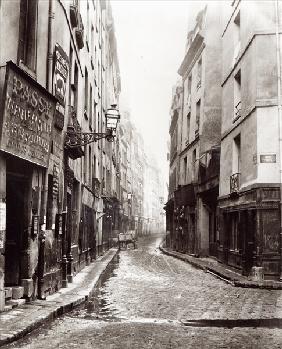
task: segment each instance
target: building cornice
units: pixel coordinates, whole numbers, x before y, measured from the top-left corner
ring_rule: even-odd
[[[204,42],[204,37],[199,33],[198,33],[189,48],[178,70],[178,74],[183,77],[184,77],[186,72],[190,69],[188,69],[191,65],[191,64],[195,59],[195,55],[196,57],[198,53],[202,51],[205,45]]]

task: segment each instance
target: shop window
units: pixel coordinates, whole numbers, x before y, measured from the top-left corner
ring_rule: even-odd
[[[230,250],[238,251],[241,247],[241,241],[239,225],[239,213],[237,212],[235,212],[231,214],[231,231],[230,242],[229,246]]]
[[[18,58],[19,62],[21,62],[32,71],[35,72],[36,68],[36,63],[37,33],[37,14],[38,0],[21,0],[20,7],[19,35]]]

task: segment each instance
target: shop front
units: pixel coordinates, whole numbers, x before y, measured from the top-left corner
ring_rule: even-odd
[[[53,119],[56,103],[56,99],[28,75],[12,62],[8,62],[5,68],[5,81],[1,80],[2,94],[2,101],[0,119],[1,138],[0,143],[0,213],[1,217],[0,236],[0,249],[5,259],[0,259],[0,275],[4,276],[4,283],[6,298],[12,295],[23,296],[30,298],[38,296],[40,292],[39,280],[40,268],[38,264],[39,252],[38,244],[40,240],[41,231],[46,228],[46,203],[47,169],[49,164],[53,127]],[[17,288],[17,292],[13,289]]]
[[[254,188],[224,197],[220,198],[219,203],[219,224],[219,240],[218,257],[220,261],[232,267],[237,269],[244,275],[253,275],[255,268],[261,268],[265,279],[278,279],[281,270],[279,247],[281,243],[280,238],[279,191],[279,187],[262,187],[260,188]]]

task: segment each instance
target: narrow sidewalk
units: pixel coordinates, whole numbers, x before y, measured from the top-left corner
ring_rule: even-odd
[[[272,289],[282,289],[282,282],[272,280],[254,281],[247,277],[243,276],[227,266],[221,263],[214,259],[209,257],[205,258],[196,257],[186,254],[178,252],[160,245],[159,247],[162,252],[167,255],[177,258],[181,260],[189,263],[195,267],[203,270],[206,272],[210,273],[216,277],[221,279],[229,283],[234,286],[239,287],[261,288]]]
[[[76,306],[85,302],[91,296],[95,286],[97,286],[101,276],[105,271],[110,262],[111,262],[119,250],[112,248],[94,262],[80,271],[74,278],[73,282],[67,288],[63,288],[53,295],[48,296],[46,300],[37,300],[17,307],[7,312],[0,313],[0,346],[10,343],[22,337],[33,330],[39,327],[43,324],[54,319],[59,316],[71,310]]]

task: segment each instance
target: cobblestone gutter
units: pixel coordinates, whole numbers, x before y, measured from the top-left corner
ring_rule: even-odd
[[[109,263],[111,262],[117,253],[118,249],[111,249],[106,254],[96,261],[83,269],[82,271],[75,276],[72,284],[69,284],[68,288],[63,288],[58,292],[48,297],[45,301],[38,300],[25,304],[14,309],[0,314],[0,346],[2,346],[17,340],[45,323],[54,319],[70,311],[79,305],[87,301],[98,284]]]

